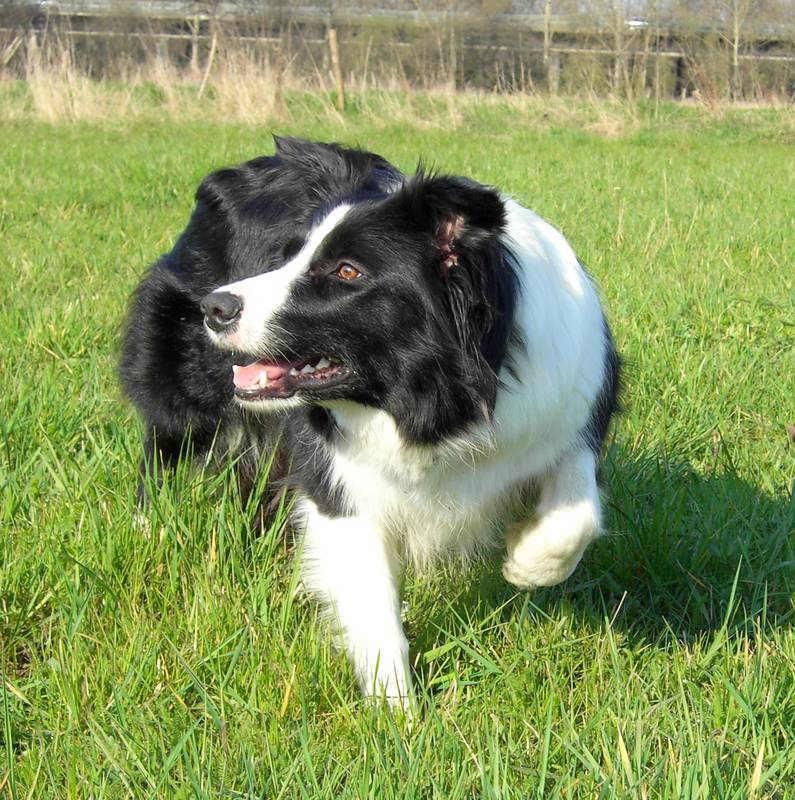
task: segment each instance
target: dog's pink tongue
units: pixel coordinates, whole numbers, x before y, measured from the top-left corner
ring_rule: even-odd
[[[258,383],[260,373],[265,371],[269,380],[277,379],[283,376],[287,371],[286,367],[279,365],[265,362],[260,360],[246,366],[236,366],[233,370],[233,384],[241,389],[252,385]]]

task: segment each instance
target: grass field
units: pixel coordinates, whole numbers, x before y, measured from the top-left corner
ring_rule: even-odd
[[[342,118],[305,109],[275,130],[363,144],[410,170],[420,155],[440,168],[498,184],[562,228],[599,282],[626,364],[625,408],[606,456],[607,530],[572,578],[559,588],[518,595],[500,578],[498,560],[461,575],[409,576],[407,621],[422,708],[412,725],[360,702],[350,670],[316,626],[314,607],[293,595],[296,572],[278,520],[260,537],[252,533],[253,508],[242,509],[226,476],[179,473],[160,492],[147,537],[132,524],[140,426],[118,392],[114,369],[125,300],[148,263],[170,246],[188,217],[196,184],[211,169],[270,151],[269,126],[154,121],[50,125],[25,119],[0,123],[0,432],[0,797],[21,798],[795,798],[795,447],[785,427],[795,423],[794,128],[791,111],[736,111],[716,121],[670,107],[655,123],[637,115],[609,138],[539,115],[536,124],[509,106],[471,104],[448,126],[442,116],[393,121],[388,110]]]

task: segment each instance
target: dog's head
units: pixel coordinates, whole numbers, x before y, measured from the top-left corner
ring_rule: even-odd
[[[419,175],[390,192],[361,192],[328,205],[317,214],[308,234],[287,244],[282,267],[223,286],[205,297],[201,304],[209,336],[220,347],[250,356],[234,370],[235,398],[248,409],[271,410],[305,404],[333,405],[338,400],[350,400],[389,411],[408,441],[431,443],[490,416],[496,398],[498,370],[503,362],[513,319],[517,283],[508,253],[499,240],[504,226],[504,203],[495,191],[462,178]],[[238,236],[257,236],[244,230]]]

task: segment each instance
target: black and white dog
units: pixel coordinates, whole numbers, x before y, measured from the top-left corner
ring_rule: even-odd
[[[601,527],[596,463],[617,398],[619,363],[594,285],[559,232],[517,202],[469,179],[419,173],[407,178],[376,154],[293,139],[276,139],[276,154],[211,174],[199,187],[194,215],[172,251],[153,266],[135,293],[128,319],[121,368],[123,386],[146,420],[145,470],[173,463],[188,436],[197,457],[220,445],[239,453],[252,471],[279,446],[284,480],[296,495],[291,519],[302,540],[303,585],[328,606],[364,692],[404,703],[410,694],[409,648],[401,625],[399,586],[404,564],[425,567],[444,556],[472,554],[506,542],[505,578],[520,588],[553,585],[569,577]]]

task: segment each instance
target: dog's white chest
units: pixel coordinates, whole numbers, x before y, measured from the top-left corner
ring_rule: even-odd
[[[335,481],[342,485],[356,515],[370,520],[378,530],[400,545],[406,558],[421,567],[452,551],[465,555],[491,543],[497,530],[510,481],[506,481],[507,465],[487,457],[487,443],[472,441],[434,447],[408,445],[400,438],[392,418],[384,412],[350,404],[333,408],[340,430],[340,441],[334,453],[332,468]]]

